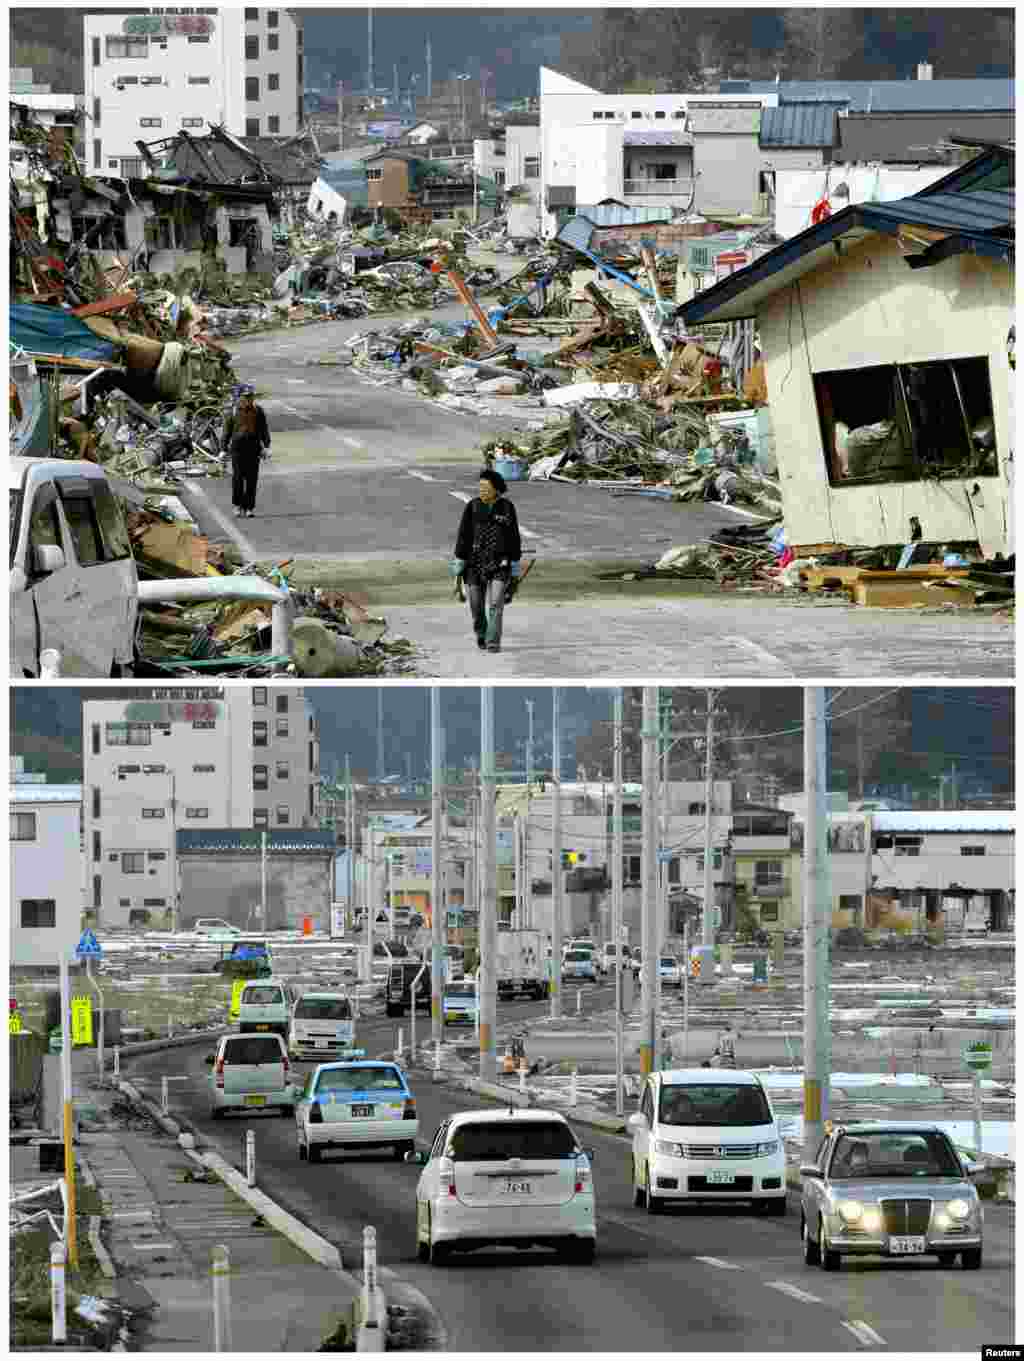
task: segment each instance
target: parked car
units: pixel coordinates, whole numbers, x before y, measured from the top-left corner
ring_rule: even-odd
[[[211,1068],[209,1079],[210,1111],[211,1119],[219,1119],[230,1110],[276,1109],[284,1116],[292,1114],[295,1102],[290,1063],[283,1039],[276,1033],[246,1034],[221,1036],[216,1052],[206,1058]]]
[[[270,944],[265,937],[242,936],[232,937],[230,950],[212,965],[213,972],[232,973],[230,966],[245,963],[254,976],[269,977],[272,972],[272,961]],[[228,943],[226,938],[222,944]]]
[[[297,1101],[295,1110],[299,1159],[319,1163],[325,1150],[338,1149],[393,1147],[396,1159],[414,1151],[418,1125],[415,1100],[404,1071],[397,1063],[367,1060],[321,1064],[310,1073]]]
[[[223,919],[217,918],[203,918],[197,920],[192,928],[193,934],[214,939],[234,939],[241,935],[241,929]]]
[[[592,1263],[596,1245],[595,1199],[591,1167],[593,1151],[583,1148],[565,1117],[551,1110],[512,1110],[459,1112],[446,1117],[435,1133],[429,1152],[416,1153],[409,1160],[423,1167],[416,1188],[416,1238],[418,1259],[440,1265],[455,1251],[470,1251],[482,1246],[515,1247],[554,1247],[575,1262]]]
[[[563,980],[573,979],[591,981],[597,981],[597,968],[592,952],[585,950],[571,950],[563,957],[561,970]]]
[[[388,1018],[408,1014],[413,1004],[412,989],[414,980],[423,967],[423,961],[415,958],[393,960],[389,967],[385,984],[385,1011]],[[415,1005],[430,1010],[432,997],[431,972],[429,966],[424,969],[416,988]]]
[[[980,1269],[983,1250],[983,1209],[971,1177],[983,1170],[983,1164],[962,1160],[947,1134],[934,1124],[864,1123],[838,1125],[823,1139],[813,1163],[802,1165],[801,1230],[804,1262],[831,1271],[839,1268],[843,1256],[879,1256],[899,1259],[927,1254],[937,1256],[943,1266],[952,1266],[959,1254],[964,1269]]]
[[[86,677],[120,677],[132,674],[138,613],[138,576],[124,516],[102,467],[92,462],[44,458],[11,457],[7,459],[10,489],[10,671],[13,678],[41,676],[43,652],[53,650],[62,675]]]
[[[239,995],[239,1019],[238,1024],[240,1032],[274,1032],[287,1041],[295,997],[289,984],[282,979],[272,977],[247,983]]]
[[[676,957],[662,954],[658,959],[658,973],[662,986],[673,986],[681,988],[683,980],[682,975],[682,966]]]
[[[445,1025],[460,1024],[477,1025],[479,1003],[476,980],[472,979],[461,979],[445,984],[442,995],[442,1005],[443,1021]]]
[[[288,1040],[289,1051],[293,1058],[352,1058],[365,1056],[365,1050],[355,1050],[355,1025],[350,998],[343,992],[324,990],[311,990],[301,994],[295,1001],[292,1009]]]
[[[718,1072],[700,1068],[654,1072],[645,1078],[639,1110],[625,1121],[633,1140],[632,1160],[634,1204],[653,1214],[675,1201],[751,1201],[766,1213],[786,1214],[785,1154],[780,1130],[764,1089],[754,1073],[731,1070]]]

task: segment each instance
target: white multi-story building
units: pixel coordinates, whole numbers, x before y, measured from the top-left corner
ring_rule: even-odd
[[[181,830],[303,827],[316,825],[319,772],[319,740],[316,718],[301,688],[238,687],[141,691],[139,699],[87,701],[83,706],[84,788],[83,826],[86,861],[85,906],[103,926],[141,924],[173,912],[179,897],[175,834]]]
[[[142,175],[144,163],[137,144],[174,137],[184,129],[199,135],[213,122],[238,137],[295,136],[303,122],[303,40],[301,10],[215,7],[190,10],[150,9],[147,13],[87,14],[84,20],[85,107],[87,120],[86,165],[93,174]]]
[[[50,785],[43,783],[22,783],[16,775],[10,791],[10,844],[9,875],[10,963],[15,966],[56,965],[61,957],[70,958],[81,933],[83,862],[81,827],[82,793],[81,785]]]

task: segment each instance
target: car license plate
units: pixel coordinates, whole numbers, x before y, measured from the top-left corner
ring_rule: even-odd
[[[504,1194],[521,1194],[528,1195],[532,1194],[532,1184],[527,1181],[521,1181],[507,1180],[505,1186]]]
[[[269,1025],[266,1023],[257,1023],[256,1027],[255,1027],[257,1031],[266,1031],[269,1029]]]
[[[710,1184],[733,1184],[735,1180],[735,1174],[727,1171],[709,1171],[707,1174],[707,1182]]]
[[[326,1039],[316,1039],[314,1042],[315,1047],[320,1048],[329,1048],[330,1041]]]
[[[351,1107],[351,1114],[353,1118],[366,1117],[371,1117],[374,1113],[374,1106],[365,1104],[353,1104]]]
[[[261,1095],[246,1095],[244,1098],[244,1104],[248,1106],[261,1106],[265,1104],[265,1096]]]
[[[925,1236],[902,1236],[889,1238],[889,1251],[895,1255],[902,1255],[923,1254],[925,1250]]]

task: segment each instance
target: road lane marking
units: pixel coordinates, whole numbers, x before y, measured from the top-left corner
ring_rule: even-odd
[[[741,1270],[744,1269],[737,1264],[713,1257],[707,1256],[698,1256],[694,1259],[723,1269]]]
[[[248,540],[245,535],[241,533],[227,516],[222,513],[207,496],[197,483],[193,481],[187,481],[183,484],[187,490],[203,502],[206,510],[226,535],[240,547],[247,562],[255,561],[259,556],[253,546]]]
[[[792,1297],[802,1302],[818,1304],[824,1303],[823,1300],[785,1281],[765,1282],[769,1288],[775,1289]]]
[[[306,385],[308,382],[308,380],[298,379],[293,378],[289,379],[286,379],[286,382],[291,385]]]
[[[173,1250],[177,1245],[170,1242],[163,1242],[161,1243],[132,1243],[131,1246],[134,1250],[138,1251]]]
[[[340,437],[344,443],[357,450],[363,450],[366,448],[365,444],[353,437],[342,434]]]
[[[407,475],[414,478],[427,482],[435,482],[439,480],[427,474],[412,470],[407,470]]]
[[[863,1320],[841,1320],[842,1326],[852,1333],[857,1339],[866,1345],[875,1346],[886,1346],[885,1340]]]
[[[778,657],[746,637],[735,635],[724,637],[723,642],[734,644],[750,652],[759,660],[775,667],[780,668],[791,674],[791,669]]]

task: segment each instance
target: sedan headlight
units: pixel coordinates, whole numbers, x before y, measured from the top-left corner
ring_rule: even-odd
[[[954,1199],[948,1203],[945,1207],[946,1212],[950,1218],[956,1221],[962,1221],[967,1219],[970,1214],[970,1206],[968,1202],[962,1199]]]
[[[864,1212],[864,1207],[860,1202],[851,1200],[845,1200],[839,1202],[837,1206],[838,1213],[843,1220],[848,1223],[857,1223],[861,1218]]]
[[[684,1156],[683,1146],[680,1143],[658,1139],[654,1144],[655,1152],[666,1155],[678,1157]]]
[[[779,1141],[770,1141],[757,1144],[755,1150],[755,1156],[761,1156],[772,1155],[777,1153],[779,1149]]]

